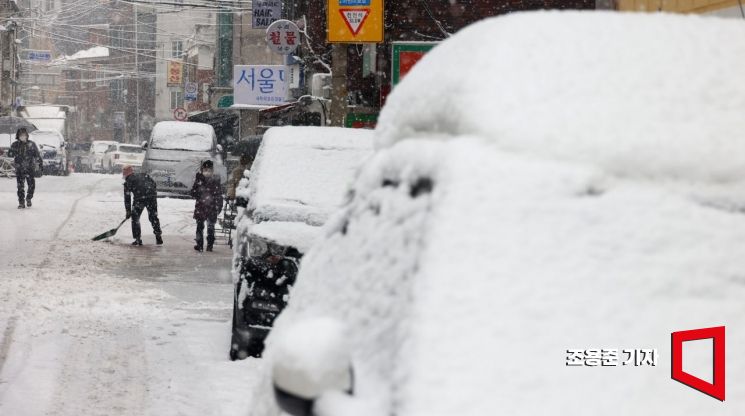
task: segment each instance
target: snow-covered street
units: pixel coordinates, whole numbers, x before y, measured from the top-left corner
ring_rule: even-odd
[[[232,303],[232,281],[230,275],[230,249],[219,239],[214,253],[196,253],[192,248],[194,227],[191,217],[194,202],[190,200],[159,199],[159,211],[166,245],[157,247],[146,215],[142,217],[144,247],[130,247],[131,233],[128,222],[111,241],[93,242],[90,238],[117,225],[124,216],[121,176],[113,175],[74,174],[69,177],[44,177],[38,180],[34,207],[18,211],[15,180],[0,179],[0,254],[0,415],[24,416],[53,415],[244,415],[250,407],[250,384],[255,361],[229,362],[228,357]]]

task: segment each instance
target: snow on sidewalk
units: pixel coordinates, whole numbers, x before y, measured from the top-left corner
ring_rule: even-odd
[[[232,292],[229,275],[230,251],[226,246],[217,246],[215,253],[194,253],[191,246],[193,200],[160,199],[159,209],[166,245],[159,247],[152,245],[152,231],[143,217],[144,248],[127,246],[132,234],[127,223],[113,241],[93,243],[89,238],[118,224],[124,213],[119,176],[76,174],[66,178],[46,177],[38,181],[34,208],[21,211],[15,208],[15,181],[0,181],[0,247],[4,256],[0,267],[3,283],[0,287],[0,415],[231,415],[245,413],[250,406],[249,389],[255,361],[228,362]]]

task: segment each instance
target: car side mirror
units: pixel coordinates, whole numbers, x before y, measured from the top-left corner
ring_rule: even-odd
[[[147,149],[148,147],[148,143],[147,141],[143,141],[141,145],[141,146],[143,149]]]
[[[216,147],[218,153],[222,153],[223,151],[223,146],[219,144]]]
[[[274,334],[270,349],[272,360],[272,379],[277,403],[284,412],[294,416],[312,416],[314,403],[322,394],[334,392],[352,394],[353,390],[353,373],[349,337],[343,325],[334,319],[326,318],[314,318],[304,320],[287,328],[281,329]]]

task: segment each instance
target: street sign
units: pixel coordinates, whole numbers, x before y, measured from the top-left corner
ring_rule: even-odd
[[[280,105],[286,102],[288,85],[287,84],[286,67],[282,65],[235,65],[234,70],[233,90],[234,96],[234,105],[256,105],[269,106]]]
[[[176,61],[168,61],[167,66],[167,86],[178,86],[182,85],[183,79],[183,63]]]
[[[178,108],[174,109],[173,116],[174,114],[174,119],[178,121],[184,121],[188,118],[188,114],[186,110],[183,108]]]
[[[24,50],[23,55],[27,61],[37,63],[46,63],[51,61],[52,57],[51,51],[47,50]]]
[[[284,55],[292,54],[297,49],[300,39],[300,31],[298,27],[295,23],[288,20],[277,20],[268,27],[266,31],[266,40],[270,49],[276,53]]]
[[[333,43],[378,43],[383,42],[384,26],[383,12],[384,0],[328,0],[327,12],[328,35],[328,42]]]
[[[397,85],[401,80],[414,66],[428,52],[438,44],[437,42],[393,42],[392,49],[392,85]]]
[[[186,82],[185,84],[184,95],[184,100],[187,101],[196,101],[198,97],[198,84],[194,82]]]
[[[273,23],[281,18],[282,12],[282,0],[253,0],[252,5],[252,29],[266,29]]]

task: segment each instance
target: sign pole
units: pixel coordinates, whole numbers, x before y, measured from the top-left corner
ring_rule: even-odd
[[[346,100],[347,96],[347,56],[348,48],[346,44],[332,44],[332,97],[329,112],[329,120],[331,126],[344,126],[345,118],[347,110]]]
[[[135,80],[136,94],[136,106],[135,110],[136,116],[136,126],[135,130],[136,140],[134,143],[141,144],[140,131],[140,113],[139,90],[139,81],[140,75],[138,55],[139,55],[138,28],[138,13],[137,4],[133,4],[134,10],[135,26],[134,24],[135,32],[135,70],[136,76]]]

